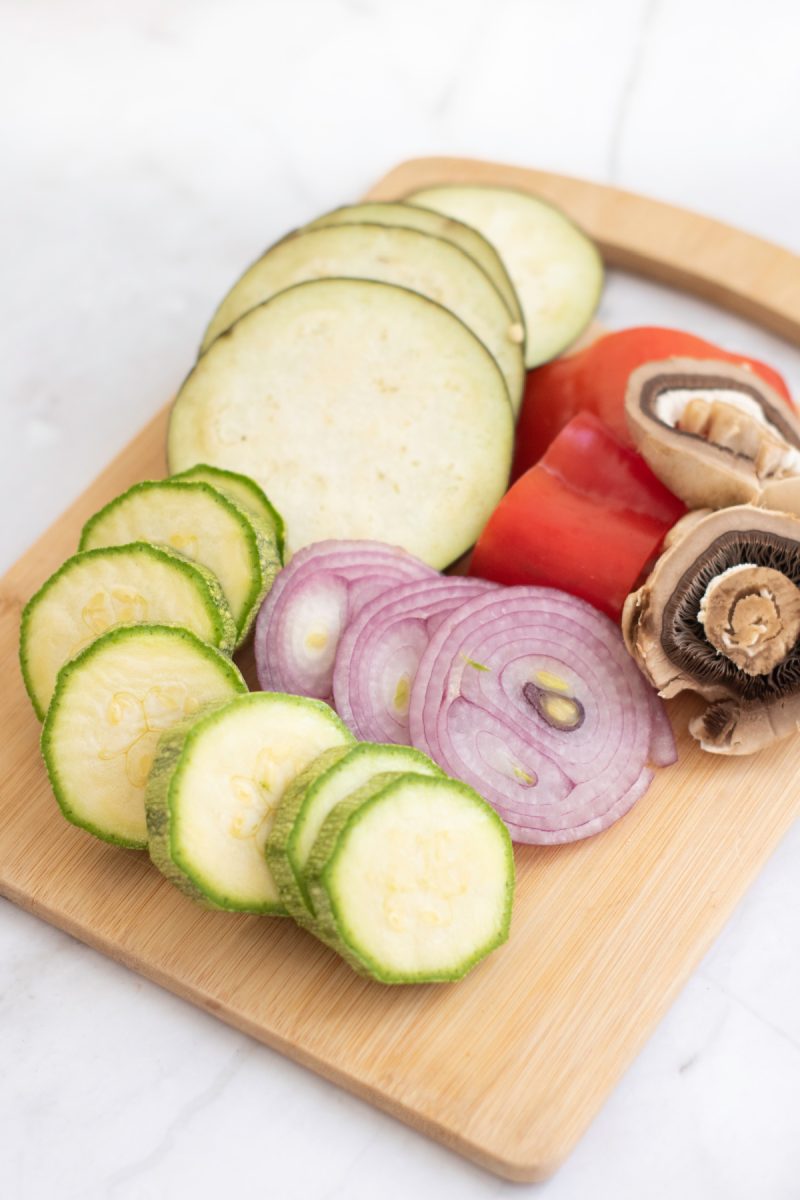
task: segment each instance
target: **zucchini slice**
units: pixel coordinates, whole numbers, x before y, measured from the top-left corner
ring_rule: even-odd
[[[175,478],[190,482],[205,482],[233,500],[250,518],[258,523],[266,534],[275,542],[281,562],[283,562],[285,535],[284,523],[282,518],[259,486],[252,478],[235,472],[222,470],[205,464],[198,464]]]
[[[276,244],[243,275],[219,306],[204,336],[201,353],[242,315],[292,285],[325,278],[364,278],[401,286],[417,292],[448,308],[480,338],[497,362],[505,378],[515,412],[519,411],[524,383],[523,329],[511,317],[498,290],[476,262],[451,242],[413,229],[364,224],[352,224],[300,231]]]
[[[379,775],[389,772],[442,776],[442,770],[422,753],[409,747],[361,743],[354,747],[332,751],[311,763],[286,791],[276,813],[274,825],[267,846],[267,857],[288,912],[301,924],[308,924],[315,916],[313,904],[304,877],[305,867],[317,836],[327,816],[335,806]]]
[[[42,752],[54,792],[65,818],[103,840],[133,848],[146,848],[145,786],[161,733],[205,705],[218,704],[248,689],[240,673],[230,659],[186,629],[173,626],[129,625],[117,627],[100,636],[61,669],[42,730]]]
[[[174,552],[146,543],[135,543],[82,552],[68,559],[28,602],[21,617],[20,658],[24,682],[39,720],[43,719],[53,693],[58,673],[65,662],[109,629],[122,624],[172,624],[184,626],[225,653],[231,653],[236,639],[236,624],[218,580],[210,571]]]
[[[288,784],[325,750],[353,744],[352,735],[328,706],[319,701],[274,693],[255,693],[238,699],[199,717],[187,727],[177,727],[163,737],[147,788],[146,805],[151,859],[164,875],[191,897],[211,907],[255,913],[286,913],[264,853],[275,810]]]
[[[333,809],[324,822],[308,861],[306,877],[323,939],[336,946],[355,969],[385,983],[413,983],[457,980],[508,937],[514,886],[514,866],[510,835],[499,817],[470,787],[452,779],[411,774],[380,775]]]
[[[596,246],[561,210],[526,192],[502,187],[454,184],[422,189],[407,197],[408,202],[452,216],[476,228],[495,246],[508,270],[523,308],[526,330],[526,364],[529,369],[556,356],[574,341],[590,322],[599,302],[603,281],[603,263]]]
[[[471,256],[478,264],[500,292],[510,312],[517,322],[523,322],[522,310],[517,295],[504,264],[494,247],[475,229],[448,216],[405,203],[374,201],[340,207],[314,220],[302,228],[309,229],[345,224],[374,224],[415,229],[451,242]]]
[[[237,645],[244,640],[261,603],[280,567],[276,545],[265,537],[240,507],[216,488],[204,482],[170,480],[140,482],[112,501],[87,521],[80,540],[80,551],[140,541],[164,544],[212,571],[219,580],[237,624]]]
[[[501,371],[479,339],[450,312],[417,293],[378,282],[340,279],[311,282],[286,290],[244,316],[200,358],[178,394],[172,411],[168,439],[169,468],[176,474],[200,461],[250,475],[266,490],[288,523],[293,552],[313,542],[333,538],[381,540],[401,546],[436,568],[447,566],[471,546],[506,488],[511,460],[513,417]]]

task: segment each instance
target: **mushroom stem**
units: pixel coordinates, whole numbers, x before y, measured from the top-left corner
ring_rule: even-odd
[[[793,648],[800,634],[800,589],[780,571],[751,564],[739,564],[712,578],[701,600],[697,619],[704,627],[707,640],[722,654],[748,675],[768,675]]]

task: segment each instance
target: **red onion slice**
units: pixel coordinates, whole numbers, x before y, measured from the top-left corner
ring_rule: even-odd
[[[347,627],[339,642],[333,677],[334,707],[355,735],[362,740],[409,745],[408,708],[411,688],[418,664],[432,634],[452,611],[466,601],[498,586],[485,581],[456,576],[450,577],[437,576],[382,593],[363,606]]]
[[[572,841],[599,832],[624,814],[646,789],[652,777],[647,763],[667,762],[675,750],[664,709],[626,651],[618,627],[585,602],[551,588],[515,587],[489,592],[465,603],[447,617],[432,637],[418,665],[410,699],[409,726],[412,744],[428,753],[445,771],[470,783],[496,808],[517,841],[547,843]]]
[[[400,548],[378,542],[329,540],[312,544],[299,551],[279,574],[259,613],[255,626],[254,645],[259,685],[265,690],[286,692],[328,700],[332,698],[332,675],[338,641],[348,621],[366,603],[385,590],[413,580],[439,578],[438,573]]]

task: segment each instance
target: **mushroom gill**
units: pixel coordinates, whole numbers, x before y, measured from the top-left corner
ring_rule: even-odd
[[[675,358],[643,365],[631,374],[626,393],[626,414],[633,441],[656,475],[691,508],[724,506],[748,502],[760,503],[778,483],[784,496],[800,494],[800,421],[784,398],[749,369],[711,360]],[[781,486],[791,480],[791,489]]]
[[[702,515],[691,514],[673,530],[665,550],[644,585],[627,599],[623,615],[623,632],[631,653],[662,696],[672,696],[691,689],[712,702],[704,714],[689,726],[705,750],[745,755],[798,730],[800,721],[800,518],[751,506],[738,506]]]

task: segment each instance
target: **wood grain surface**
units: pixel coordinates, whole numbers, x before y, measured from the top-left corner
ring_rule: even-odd
[[[517,849],[518,891],[510,941],[459,984],[391,989],[365,981],[289,921],[205,912],[163,881],[143,854],[108,847],[64,822],[56,808],[38,753],[39,728],[23,690],[17,662],[18,623],[22,604],[74,548],[84,519],[135,480],[163,475],[166,412],[152,422],[10,571],[0,587],[0,725],[3,729],[0,837],[0,891],[15,902],[488,1168],[515,1181],[542,1179],[557,1167],[586,1127],[800,809],[800,742],[792,741],[747,760],[702,756],[685,733],[687,705],[670,708],[681,748],[679,765],[659,773],[656,783],[629,815],[599,837],[567,847]],[[473,179],[511,183],[557,201],[599,239],[609,261],[702,294],[800,342],[800,262],[787,252],[688,213],[604,187],[536,172],[449,159],[405,163],[373,190],[373,197],[395,197],[432,182]]]

